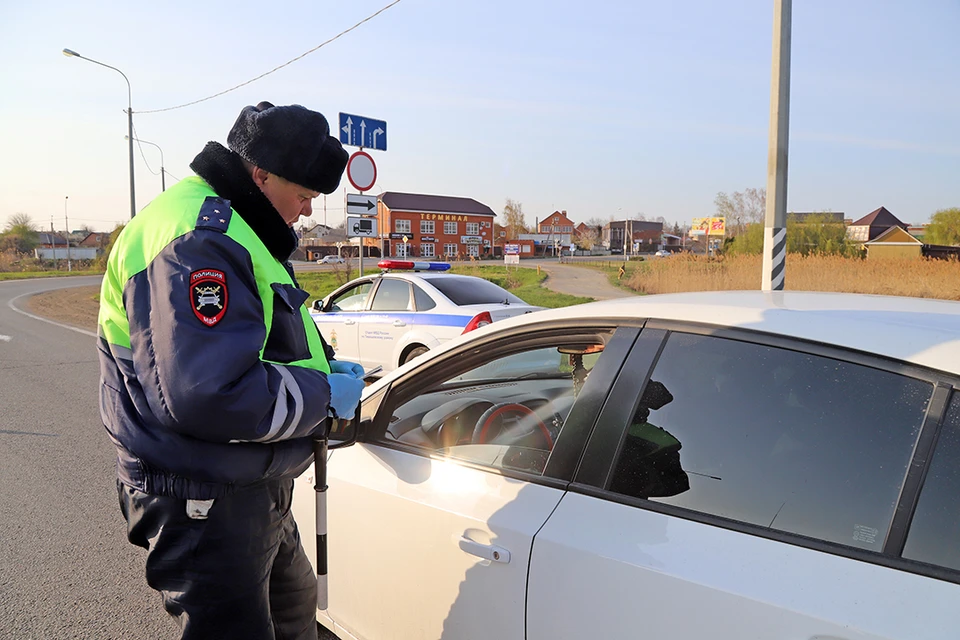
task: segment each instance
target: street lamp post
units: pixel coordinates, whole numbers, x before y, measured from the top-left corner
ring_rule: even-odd
[[[62,51],[65,56],[70,57],[77,57],[118,72],[123,76],[128,86],[128,106],[127,113],[128,117],[129,165],[130,201],[131,219],[136,215],[135,193],[133,135],[132,110],[132,92],[129,80],[124,73],[117,68],[83,56],[69,49],[64,48]]]
[[[161,169],[160,173],[161,175],[162,191],[165,191],[165,177],[164,158],[162,148],[158,144],[150,142],[139,138],[134,139],[140,143],[147,144],[157,148],[159,150],[161,158]],[[129,138],[126,135],[125,138]]]
[[[69,196],[65,196],[64,203],[65,227],[66,246],[68,266],[68,272],[72,270],[69,242],[70,231],[69,230],[69,225],[67,215],[67,204]]]

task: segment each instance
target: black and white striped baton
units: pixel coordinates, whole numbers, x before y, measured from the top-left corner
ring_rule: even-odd
[[[316,505],[316,561],[317,583],[317,608],[325,611],[328,607],[327,558],[327,504],[326,500],[327,476],[328,433],[332,423],[332,419],[328,418],[323,437],[314,439],[313,444],[314,453]]]
[[[359,402],[352,423],[352,428],[348,439],[329,445],[329,435],[335,427],[346,429],[350,422],[328,417],[321,436],[313,440],[316,504],[316,561],[317,583],[317,607],[322,610],[328,609],[328,581],[327,524],[327,471],[328,451],[355,444],[358,436],[361,409]]]

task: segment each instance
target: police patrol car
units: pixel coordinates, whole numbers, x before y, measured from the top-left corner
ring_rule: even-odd
[[[442,273],[450,268],[449,263],[383,260],[378,263],[381,273],[355,279],[314,303],[311,314],[325,340],[334,348],[338,359],[358,362],[368,371],[379,366],[388,372],[450,339],[496,321],[542,309],[530,305],[492,282],[473,276]]]

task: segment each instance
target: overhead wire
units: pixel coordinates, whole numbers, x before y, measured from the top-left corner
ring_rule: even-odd
[[[135,140],[140,151],[141,156],[149,172],[154,175],[159,175],[159,172],[153,171],[147,160],[143,151],[142,146],[139,139],[139,135],[137,134],[135,126],[133,126],[134,140]]]
[[[329,39],[298,56],[256,77],[225,90],[201,99],[174,106],[157,109],[137,111],[139,115],[170,111],[194,105],[218,97],[252,83],[269,75],[301,59],[338,39],[359,27],[400,2],[402,0],[394,0],[379,10]]]

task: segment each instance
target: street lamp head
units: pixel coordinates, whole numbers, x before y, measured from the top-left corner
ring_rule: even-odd
[[[76,52],[66,48],[65,47],[62,51],[63,55],[67,56],[68,57],[82,57],[81,55]]]

